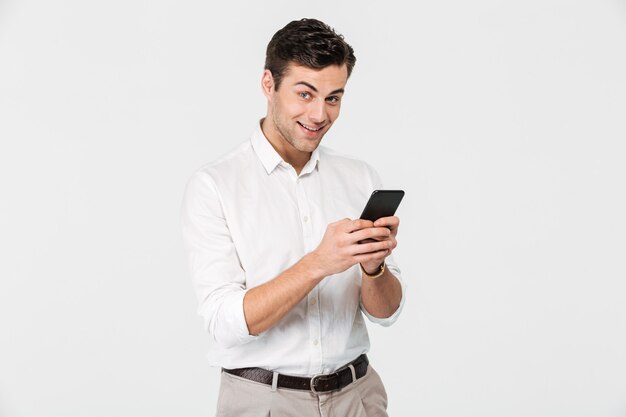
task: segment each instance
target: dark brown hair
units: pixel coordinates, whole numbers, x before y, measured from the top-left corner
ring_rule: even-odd
[[[346,64],[349,78],[356,61],[353,49],[344,39],[342,35],[336,33],[333,28],[318,20],[305,18],[291,22],[274,34],[267,47],[265,69],[270,70],[274,79],[275,89],[278,89],[288,65],[294,63],[314,69],[321,69],[331,65],[341,65]]]

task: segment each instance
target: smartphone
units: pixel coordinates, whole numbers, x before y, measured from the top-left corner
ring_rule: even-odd
[[[404,190],[375,190],[371,195],[360,217],[360,219],[375,221],[380,218],[394,215],[404,195]]]

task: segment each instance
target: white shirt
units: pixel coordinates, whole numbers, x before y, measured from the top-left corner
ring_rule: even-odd
[[[406,292],[397,266],[391,256],[386,259],[387,267],[402,283],[402,300],[396,312],[389,318],[381,319],[370,316],[360,302],[361,271],[358,264],[341,273],[327,277],[321,282],[275,326],[257,336],[249,335],[243,312],[243,299],[247,290],[273,279],[317,247],[328,224],[346,218],[358,218],[372,191],[382,188],[378,175],[369,165],[356,159],[340,155],[322,146],[317,148],[299,175],[290,164],[284,162],[265,137],[259,125],[250,139],[222,158],[201,168],[191,178],[186,188],[182,210],[183,237],[189,257],[192,279],[199,302],[198,312],[203,318],[210,337],[209,360],[211,365],[227,368],[258,367],[294,375],[310,375],[332,372],[369,350],[369,339],[363,315],[373,322],[388,326],[396,320],[403,306]]]

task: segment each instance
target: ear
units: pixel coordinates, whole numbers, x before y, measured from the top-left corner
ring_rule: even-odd
[[[266,97],[269,100],[274,90],[274,82],[272,74],[270,70],[266,69],[263,74],[261,82],[263,93]]]

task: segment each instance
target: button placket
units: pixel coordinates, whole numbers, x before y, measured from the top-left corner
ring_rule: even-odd
[[[301,178],[298,178],[295,185],[296,195],[296,199],[300,217],[304,240],[305,249],[307,253],[314,249],[312,246],[313,245],[312,238],[313,233],[312,228],[312,222],[310,216],[310,211],[308,202],[303,183],[305,181]]]
[[[321,327],[320,318],[321,318],[318,299],[319,295],[319,290],[316,286],[308,295],[308,320],[311,355],[310,374],[320,373],[322,366],[322,352]]]
[[[322,347],[323,343],[321,336],[321,317],[319,304],[319,290],[316,286],[308,295],[308,310],[307,318],[309,329],[309,343],[311,354],[310,373],[315,374],[320,373],[322,368]],[[308,253],[315,249],[313,238],[313,223],[311,216],[310,207],[305,190],[307,176],[302,177],[298,177],[295,183],[295,189],[296,199],[300,216],[305,253]]]

